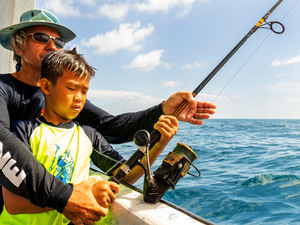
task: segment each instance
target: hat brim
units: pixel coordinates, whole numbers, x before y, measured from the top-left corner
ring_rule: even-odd
[[[13,34],[19,30],[29,27],[41,25],[43,26],[47,26],[53,28],[59,32],[61,36],[61,39],[66,43],[74,39],[76,36],[75,32],[65,26],[64,26],[60,24],[56,24],[51,22],[40,21],[31,21],[29,22],[24,22],[9,26],[0,30],[0,44],[5,48],[9,50],[12,50],[10,40]]]

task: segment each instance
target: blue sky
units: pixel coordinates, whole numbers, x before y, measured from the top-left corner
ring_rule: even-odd
[[[77,47],[78,51],[83,54],[88,62],[97,69],[96,77],[92,79],[90,86],[89,99],[98,106],[113,114],[141,110],[159,103],[177,91],[193,91],[198,85],[276,2],[277,0],[167,0],[132,0],[128,1],[104,0],[36,0],[36,8],[42,8],[53,12],[59,19],[62,24],[67,26],[77,33],[77,38],[67,44],[67,48]],[[280,35],[272,33],[265,29],[260,29],[254,34],[249,39],[198,95],[196,99],[214,102],[217,106],[216,114],[212,118],[300,118],[300,5],[299,0],[285,0],[270,16],[268,21],[279,20],[285,25],[286,31]]]

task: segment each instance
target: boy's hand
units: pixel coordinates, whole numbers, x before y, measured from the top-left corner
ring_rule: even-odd
[[[105,208],[108,208],[108,206],[111,202],[111,201],[115,199],[115,194],[119,192],[119,185],[114,182],[104,180],[100,180],[102,181],[99,181],[95,184],[94,185],[92,189],[93,194],[99,205],[100,205]]]
[[[95,178],[92,178],[75,185],[71,196],[64,209],[63,214],[74,224],[81,224],[83,223],[87,225],[92,225],[97,221],[101,219],[101,217],[106,216],[108,209],[98,204],[93,194],[92,189],[99,179]]]
[[[178,128],[178,121],[176,117],[172,116],[170,116],[162,115],[157,123],[155,123],[154,128],[158,130],[161,134],[161,137],[158,143],[161,147],[163,147],[167,145],[167,144],[177,132]]]

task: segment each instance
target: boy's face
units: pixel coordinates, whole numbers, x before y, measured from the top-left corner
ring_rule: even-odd
[[[45,109],[45,113],[47,113],[47,117],[48,121],[53,123],[58,124],[62,122],[68,122],[72,119],[76,118],[85,105],[87,94],[89,87],[90,76],[86,76],[84,79],[82,76],[75,76],[74,73],[68,70],[65,70],[62,77],[58,78],[56,84],[54,85],[50,83],[51,89],[50,87],[49,95],[45,95],[47,100],[46,103],[47,105]],[[51,116],[49,119],[49,115]]]

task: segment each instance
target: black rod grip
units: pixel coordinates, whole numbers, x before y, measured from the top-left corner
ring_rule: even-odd
[[[150,151],[156,143],[160,140],[161,135],[159,131],[155,129],[151,132],[150,137]]]

